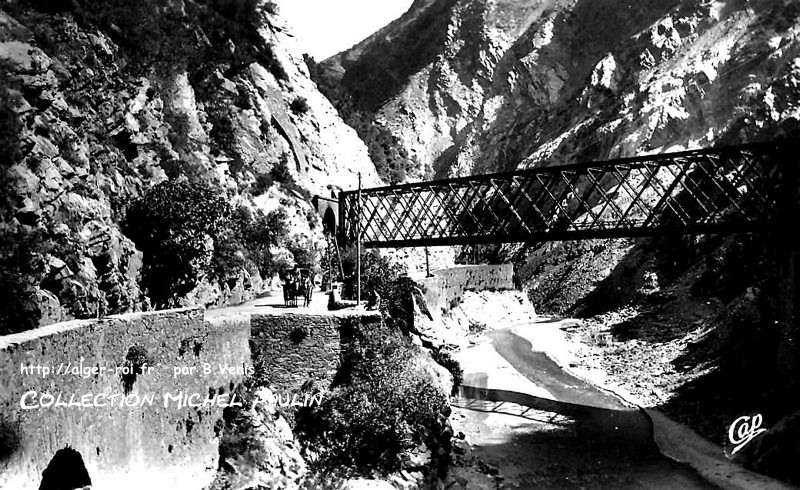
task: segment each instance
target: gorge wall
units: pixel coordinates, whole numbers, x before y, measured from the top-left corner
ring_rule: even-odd
[[[365,141],[382,177],[398,182],[536,167],[797,136],[800,74],[800,7],[791,0],[685,0],[630,2],[583,0],[512,1],[502,0],[416,0],[406,14],[356,46],[319,64],[312,73],[346,119]],[[658,252],[634,247],[636,241],[618,240],[530,246],[487,247],[486,256],[494,261],[515,261],[520,281],[541,310],[562,314],[579,310],[581,302],[617,268],[638,269],[637,288],[642,276],[661,268],[662,276],[671,280],[686,271],[692,261],[713,261],[712,255],[725,256],[724,240],[713,240],[705,245],[657,246]],[[638,264],[623,264],[625,257],[636,257]]]
[[[324,90],[365,141],[381,173],[389,180],[416,180],[433,176],[458,176],[534,166],[568,163],[773,138],[792,133],[797,125],[798,41],[798,5],[790,0],[720,1],[705,0],[622,2],[611,0],[552,0],[533,2],[498,0],[417,0],[405,15],[351,49],[324,61],[314,72]]]
[[[799,136],[800,109],[800,4],[791,0],[679,0],[630,2],[614,0],[416,0],[406,14],[356,46],[319,64],[311,72],[345,118],[365,141],[380,174],[391,183],[531,168]],[[597,318],[610,322],[619,341],[649,335],[637,325],[653,325],[652,317],[678,324],[675,330],[685,336],[699,324],[707,328],[702,345],[689,348],[678,369],[694,369],[713,389],[700,389],[695,393],[724,393],[731,398],[720,406],[730,408],[743,392],[762,393],[767,379],[777,401],[794,395],[798,370],[796,296],[784,277],[797,271],[780,249],[797,247],[771,233],[689,236],[474,247],[461,255],[515,264],[517,280],[539,313]],[[722,368],[714,376],[702,374],[706,361]],[[794,402],[774,411],[779,418],[797,409]],[[640,324],[625,317],[646,312]]]
[[[12,331],[77,318],[87,318],[148,308],[148,299],[140,284],[143,256],[120,226],[127,204],[161,181],[174,180],[211,187],[236,208],[268,213],[279,208],[285,211],[289,225],[288,241],[313,252],[324,247],[320,227],[309,201],[312,194],[329,196],[332,189],[355,187],[357,173],[361,171],[366,186],[380,182],[363,143],[311,81],[293,35],[278,14],[277,5],[270,1],[182,0],[127,2],[14,0],[0,7],[0,204],[0,288],[16,301],[0,307],[0,323],[15,322],[14,318],[34,318],[31,325],[0,325],[1,331]],[[179,304],[209,306],[246,300],[264,289],[267,278],[251,267],[226,272],[230,280],[216,282],[206,277]],[[293,260],[284,243],[271,256]]]

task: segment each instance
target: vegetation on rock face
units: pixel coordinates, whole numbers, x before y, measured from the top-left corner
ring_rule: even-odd
[[[142,268],[142,252],[120,231],[126,205],[164,179],[211,183],[230,200],[230,226],[223,227],[213,248],[200,243],[180,245],[198,257],[195,264],[182,264],[189,273],[173,291],[159,292],[157,303],[176,301],[173,292],[186,290],[195,272],[202,271],[201,289],[180,301],[185,305],[221,305],[248,299],[262,292],[266,283],[252,274],[270,269],[270,237],[261,237],[256,228],[273,230],[276,216],[260,216],[256,209],[284,208],[289,237],[300,247],[314,232],[303,217],[309,208],[307,196],[344,179],[354,169],[375,177],[365,146],[336,115],[308,78],[300,54],[287,49],[290,36],[273,3],[260,0],[202,0],[195,2],[96,0],[56,1],[11,0],[0,10],[0,38],[20,49],[4,50],[0,59],[0,217],[3,243],[0,270],[4,296],[14,297],[17,303],[4,305],[0,330],[26,328],[74,318],[86,318],[150,308],[138,285]],[[302,97],[310,106],[303,117],[292,117],[289,104]],[[281,264],[295,263],[291,252],[278,246]],[[285,165],[288,154],[297,159],[297,172]],[[250,218],[238,212],[238,202],[252,209]],[[25,251],[16,246],[27,238],[34,244]],[[310,264],[309,253],[298,261]],[[213,250],[210,266],[206,254]]]
[[[303,115],[309,112],[310,107],[306,98],[302,97],[297,97],[290,103],[290,108],[294,114],[299,115]]]
[[[7,90],[2,90],[0,93],[0,148],[4,148],[0,155],[0,166],[5,169],[17,162],[21,159],[21,150],[18,137],[22,127],[13,109],[19,102],[19,94],[15,94]],[[5,73],[6,69],[4,63],[0,63],[0,84],[6,87],[9,82],[8,78]],[[14,99],[17,99],[16,104]]]
[[[39,231],[32,232],[0,233],[0,290],[4,298],[0,305],[0,335],[27,330],[36,326],[42,315],[35,302],[35,284],[42,276],[45,269],[40,257],[33,250],[47,248],[49,244]]]
[[[364,472],[375,470],[382,472],[396,471],[405,466],[411,453],[422,445],[435,452],[445,443],[438,438],[444,432],[449,412],[449,401],[430,375],[416,367],[413,361],[421,354],[410,340],[397,331],[384,327],[356,339],[342,366],[336,386],[321,406],[302,410],[296,415],[297,431],[305,445],[309,458],[320,467],[345,466]]]
[[[234,209],[218,189],[205,184],[182,181],[167,181],[150,188],[142,197],[130,203],[123,225],[126,233],[144,254],[143,287],[156,306],[171,306],[197,286],[200,280],[207,277],[222,281],[237,277],[242,269],[253,269],[263,275],[271,273],[273,264],[270,248],[281,244],[286,238],[286,215],[284,210],[278,210],[266,215],[258,209],[255,213],[245,206]]]
[[[418,160],[410,156],[408,150],[403,146],[398,138],[382,126],[376,124],[361,130],[361,134],[367,144],[370,156],[375,164],[377,170],[383,178],[391,184],[405,183],[409,178],[424,178],[429,177],[427,169],[423,168]]]
[[[431,353],[434,360],[451,374],[453,383],[452,391],[451,395],[455,395],[458,393],[458,389],[461,385],[463,380],[463,369],[457,359],[456,359],[448,352],[442,349],[434,349]]]
[[[140,199],[133,202],[128,209],[124,225],[124,231],[144,254],[143,286],[157,306],[166,307],[191,291],[202,277],[210,272],[216,243],[220,242],[230,216],[230,211],[227,201],[212,188],[183,182],[168,181],[150,188]]]
[[[271,169],[269,174],[272,180],[286,184],[290,184],[295,183],[290,170],[288,158],[286,155],[282,155],[280,159],[275,163]]]
[[[380,299],[380,304],[376,304],[384,314],[388,324],[404,330],[412,312],[412,306],[409,302],[411,297],[410,290],[412,286],[410,279],[402,277],[407,273],[406,266],[382,256],[377,250],[362,250],[361,276],[362,300],[369,302]],[[356,247],[350,247],[342,252],[342,263],[345,275],[343,294],[351,299],[356,297]]]

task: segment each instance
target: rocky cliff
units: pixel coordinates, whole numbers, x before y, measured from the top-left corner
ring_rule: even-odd
[[[3,296],[16,299],[4,311],[3,320],[41,316],[40,323],[147,308],[147,299],[138,286],[143,257],[119,226],[127,204],[157,183],[170,179],[208,185],[234,205],[267,212],[280,207],[287,212],[291,235],[303,236],[309,247],[320,239],[318,225],[307,199],[313,194],[329,195],[331,186],[354,187],[357,172],[363,173],[367,184],[380,182],[364,145],[310,80],[308,69],[274,3],[260,0],[148,0],[140,2],[76,0],[50,1],[4,1],[0,15],[0,159],[2,194],[0,209]],[[263,286],[257,272],[242,270],[238,281],[222,284],[205,281],[184,303],[216,304],[245,299]],[[17,330],[27,325],[3,325],[0,330]]]
[[[312,71],[323,89],[365,141],[382,177],[394,182],[492,172],[798,136],[800,97],[800,2],[785,0],[556,0],[417,0],[405,15],[354,48],[323,62]],[[777,249],[784,246],[767,233],[640,240],[601,240],[493,248],[488,259],[516,261],[516,277],[540,313],[591,317],[607,347],[602,357],[615,381],[633,379],[632,390],[670,394],[650,402],[721,444],[728,426],[741,413],[763,413],[778,422],[781,443],[769,443],[750,464],[754,468],[783,478],[789,473],[797,439],[797,382],[800,364],[797,346],[796,295],[785,279],[798,271]]]
[[[614,0],[549,0],[521,2],[501,0],[417,0],[405,15],[350,50],[326,60],[312,71],[323,89],[366,142],[380,173],[388,180],[399,181],[483,173],[797,136],[800,94],[800,2],[783,0],[717,1],[704,0],[621,2]],[[517,276],[539,309],[559,314],[581,312],[597,286],[613,283],[601,302],[607,308],[630,301],[647,276],[657,269],[671,282],[698,262],[727,261],[722,239],[702,246],[668,243],[653,250],[627,240],[551,244],[535,248],[504,247],[493,259],[517,259]],[[759,281],[753,277],[728,283],[739,289],[725,293],[734,297]],[[717,266],[707,269],[708,276],[724,277]],[[739,247],[751,250],[768,247],[747,242]],[[624,282],[608,277],[623,268]],[[758,264],[764,257],[755,252],[749,263]]]
[[[365,141],[382,175],[393,181],[457,175],[604,158],[777,137],[795,128],[797,117],[797,85],[800,75],[797,35],[799,5],[789,0],[650,0],[630,3],[613,0],[417,0],[404,16],[350,50],[323,62],[317,71],[322,86]]]
[[[713,1],[705,0],[622,2],[614,0],[549,0],[521,2],[501,0],[417,0],[405,15],[356,46],[316,66],[312,74],[365,141],[380,173],[390,182],[465,175],[779,138],[796,134],[800,79],[800,44],[797,40],[800,6],[797,1]],[[537,307],[559,313],[569,311],[607,275],[629,251],[630,242],[604,242],[574,245],[558,244],[514,255],[524,265],[518,269],[519,278],[530,289]]]

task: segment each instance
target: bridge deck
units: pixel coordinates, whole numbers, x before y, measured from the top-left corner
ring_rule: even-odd
[[[362,241],[366,247],[401,247],[516,242],[535,242],[580,239],[649,236],[665,234],[695,234],[757,231],[764,228],[783,198],[787,181],[795,185],[796,140],[781,141],[550,167],[367,189],[361,191],[360,206],[357,191],[342,192],[339,207],[342,238],[349,243],[355,240],[357,227],[361,229]]]

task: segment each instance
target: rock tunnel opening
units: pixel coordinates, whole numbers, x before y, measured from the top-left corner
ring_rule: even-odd
[[[323,228],[324,232],[334,236],[336,235],[336,217],[334,212],[331,208],[327,208],[323,216]]]

